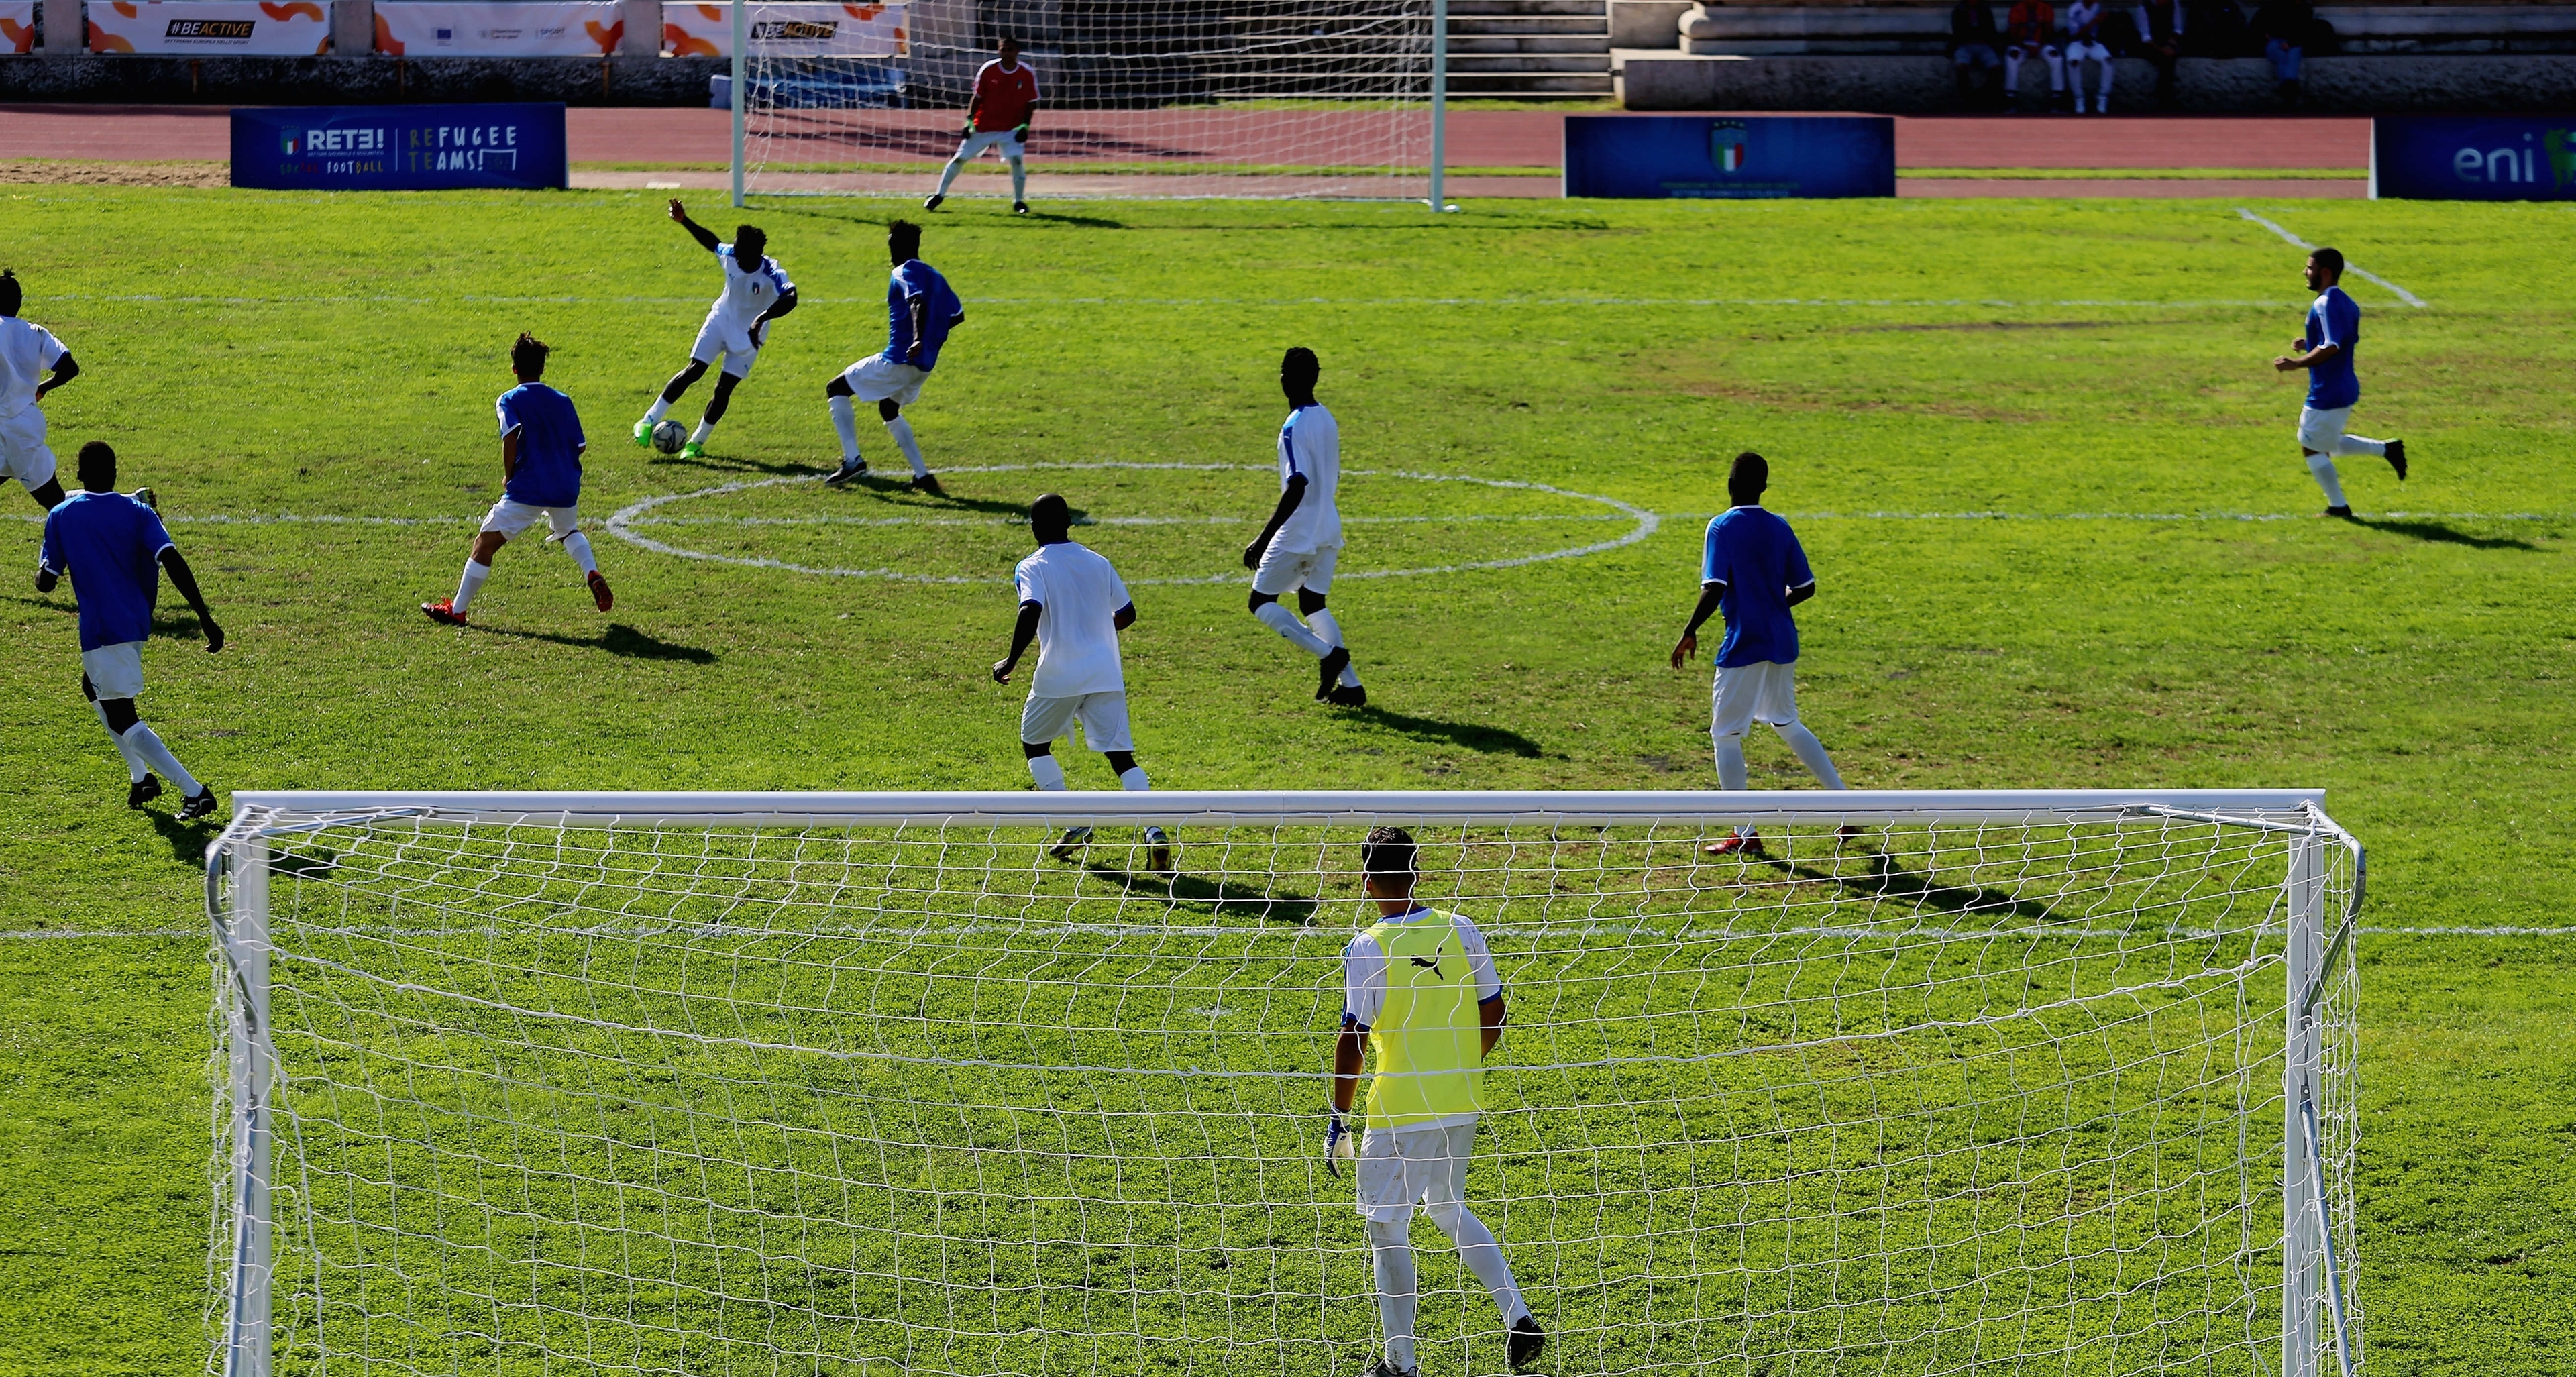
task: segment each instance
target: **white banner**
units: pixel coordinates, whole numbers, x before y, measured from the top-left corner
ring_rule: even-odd
[[[514,3],[447,3],[426,1],[375,4],[375,51],[392,56],[433,56],[596,57],[614,53],[623,34],[622,6],[615,0],[518,0]]]
[[[32,52],[35,36],[33,0],[0,0],[0,54],[26,54]]]
[[[901,58],[908,53],[905,4],[797,3],[752,3],[746,16],[751,54],[766,57],[856,57]],[[663,4],[664,46],[674,56],[731,56],[731,16],[725,4],[673,3]]]
[[[317,55],[329,50],[330,30],[326,0],[290,0],[286,3],[237,3],[227,0],[93,0],[87,7],[89,51],[95,53],[177,54],[227,53],[259,55]]]

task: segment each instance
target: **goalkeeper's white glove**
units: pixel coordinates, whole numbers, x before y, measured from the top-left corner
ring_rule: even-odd
[[[1338,1162],[1355,1160],[1354,1136],[1345,1123],[1340,1110],[1328,1111],[1328,1123],[1325,1152],[1328,1172],[1338,1179],[1339,1175]]]

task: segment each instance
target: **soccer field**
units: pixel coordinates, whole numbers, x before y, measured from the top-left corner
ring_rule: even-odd
[[[2300,392],[2267,366],[2300,323],[2299,253],[2231,202],[1478,203],[1451,217],[1409,206],[1081,203],[1014,222],[979,204],[931,217],[925,248],[969,310],[912,418],[948,498],[813,482],[836,455],[821,384],[883,339],[883,203],[795,200],[750,211],[803,291],[701,462],[655,458],[623,434],[684,355],[711,290],[706,262],[647,195],[320,197],[33,186],[0,197],[0,254],[85,372],[47,403],[58,453],[104,437],[124,455],[123,486],[153,485],[233,644],[207,658],[167,595],[142,711],[203,778],[233,788],[1019,788],[1018,698],[983,672],[1006,649],[1024,503],[1061,490],[1138,595],[1125,653],[1141,763],[1170,788],[1709,788],[1704,667],[1676,675],[1662,661],[1696,593],[1698,535],[1738,448],[1772,457],[1771,506],[1797,521],[1822,591],[1803,608],[1802,711],[1856,787],[2317,786],[2372,853],[2363,953],[2360,1277],[2374,1371],[2503,1374],[2574,1369],[2569,1002],[2574,479],[2565,209],[2326,202],[2245,206],[2425,301],[2350,282],[2366,312],[2357,431],[2409,440],[2414,477],[2344,461],[2358,522],[2326,522],[2290,431]],[[198,830],[123,810],[119,761],[79,696],[69,594],[0,596],[7,752],[0,756],[0,963],[9,1092],[0,1125],[0,1372],[187,1371],[205,1354],[206,985]],[[1349,545],[1334,602],[1372,696],[1359,712],[1311,703],[1312,666],[1244,613],[1237,552],[1271,502],[1279,349],[1312,345],[1343,434]],[[563,554],[524,540],[503,551],[466,632],[430,627],[414,605],[451,591],[469,533],[499,489],[490,410],[518,329],[544,336],[594,439],[583,507],[618,609],[596,614]],[[1756,787],[1800,787],[1806,776],[1767,733],[1752,742]],[[1077,788],[1111,783],[1097,757],[1065,752]],[[862,423],[878,471],[901,468],[878,428]]]

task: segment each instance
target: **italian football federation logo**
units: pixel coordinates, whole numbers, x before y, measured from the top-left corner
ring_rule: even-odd
[[[1748,136],[1745,123],[1734,120],[1719,120],[1712,125],[1710,136],[1710,152],[1713,165],[1721,174],[1734,174],[1743,171]]]

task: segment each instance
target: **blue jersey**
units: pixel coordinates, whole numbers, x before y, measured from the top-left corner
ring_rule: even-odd
[[[1788,591],[1814,583],[1804,552],[1787,521],[1757,506],[1736,507],[1712,520],[1706,530],[1702,582],[1723,582],[1726,586],[1720,605],[1727,632],[1715,658],[1719,667],[1732,667],[1761,662],[1793,663],[1798,657],[1798,637],[1787,601]]]
[[[2360,393],[2355,366],[2361,312],[2356,302],[2337,285],[2320,294],[2308,311],[2303,338],[2310,351],[2331,343],[2340,347],[2336,357],[2311,368],[2306,406],[2320,410],[2348,408],[2356,404]]]
[[[159,580],[158,554],[174,545],[155,511],[125,494],[80,491],[52,509],[44,524],[39,566],[58,575],[69,574],[78,602],[80,642],[83,651],[148,639]]]
[[[913,258],[893,270],[888,289],[889,341],[883,355],[886,360],[931,371],[948,334],[965,316],[960,302],[941,275],[928,264]]]
[[[541,383],[528,381],[501,395],[495,404],[502,435],[518,432],[519,438],[514,468],[504,488],[510,499],[529,506],[570,507],[578,503],[582,472],[581,457],[586,440],[573,403],[564,394]]]

